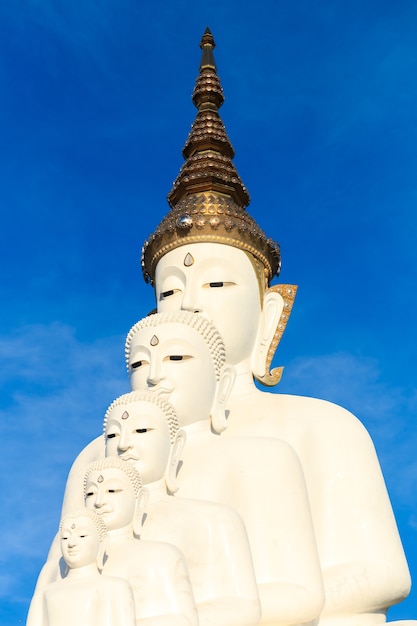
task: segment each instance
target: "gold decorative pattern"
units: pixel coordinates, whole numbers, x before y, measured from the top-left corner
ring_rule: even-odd
[[[278,284],[269,288],[269,291],[274,291],[280,294],[284,301],[284,306],[272,341],[269,347],[266,358],[265,373],[263,376],[254,376],[260,383],[266,386],[274,386],[280,382],[284,368],[283,366],[269,370],[278,346],[285,330],[288,320],[292,310],[298,287],[294,285],[282,284]]]
[[[276,242],[268,238],[246,210],[250,197],[232,162],[234,151],[218,111],[224,100],[223,92],[217,72],[213,54],[215,43],[210,30],[206,29],[201,42],[202,56],[200,68],[192,98],[198,112],[183,149],[183,155],[186,160],[179,173],[168,196],[170,211],[145,243],[142,252],[142,267],[145,281],[153,283],[156,265],[162,256],[171,250],[189,243],[209,242],[230,245],[250,253],[262,263],[269,282],[280,270],[280,249]]]
[[[265,268],[269,279],[276,273],[279,263],[280,257],[278,244],[267,238],[265,234],[246,210],[240,207],[229,197],[209,192],[186,196],[170,211],[157,228],[155,232],[144,245],[142,257],[142,262],[145,279],[152,283],[156,266],[161,257],[170,251],[185,244],[206,242],[221,243],[239,248],[250,253],[261,261]]]

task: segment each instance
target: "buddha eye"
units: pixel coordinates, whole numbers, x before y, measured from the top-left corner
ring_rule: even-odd
[[[206,283],[202,286],[205,288],[219,288],[231,286],[237,284],[233,282],[219,281],[211,281],[213,282]]]
[[[116,433],[111,433],[107,435],[107,439],[111,439],[116,437]]]
[[[182,355],[176,354],[172,354],[174,355],[168,355],[162,360],[167,361],[184,361],[193,358],[191,355],[185,355],[187,354]]]
[[[134,431],[137,433],[144,433],[148,432],[148,429],[146,428],[139,428]]]
[[[132,369],[136,369],[142,366],[144,362],[145,361],[139,361],[132,363],[131,366]]]
[[[160,300],[163,300],[179,292],[181,290],[177,289],[170,289],[160,293]]]
[[[86,499],[88,497],[90,497],[94,495],[94,493],[90,491],[91,492],[86,493],[86,497],[85,495]]]

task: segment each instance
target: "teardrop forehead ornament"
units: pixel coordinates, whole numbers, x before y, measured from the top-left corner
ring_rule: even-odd
[[[155,335],[154,334],[150,341],[150,345],[153,346],[155,346],[159,344],[159,340],[157,336]]]
[[[75,529],[76,526],[74,522],[71,526],[71,529]]]
[[[184,261],[184,265],[185,267],[189,267],[193,265],[194,264],[194,260],[193,256],[189,253],[186,254]]]
[[[125,410],[121,417],[122,420],[124,420],[129,418],[129,413],[126,411]]]
[[[101,475],[100,475],[97,480],[100,484],[101,483],[104,481],[104,477]]]

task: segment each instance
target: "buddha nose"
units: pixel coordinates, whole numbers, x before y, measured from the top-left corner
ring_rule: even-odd
[[[105,494],[103,490],[99,490],[96,494],[94,503],[94,507],[97,508],[101,508],[105,503]]]
[[[147,379],[148,387],[153,387],[157,385],[163,378],[163,366],[161,360],[157,357],[155,358],[151,358],[150,363],[149,371]]]
[[[125,451],[132,447],[131,436],[130,431],[126,428],[122,429],[120,435],[118,443],[118,449],[121,451]]]
[[[201,313],[202,309],[199,299],[198,289],[192,282],[188,282],[185,287],[181,305],[182,310],[188,311],[196,313]]]

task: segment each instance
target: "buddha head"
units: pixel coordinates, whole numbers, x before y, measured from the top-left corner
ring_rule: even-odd
[[[86,508],[70,512],[62,518],[59,528],[59,533],[62,555],[66,564],[69,569],[76,569],[84,567],[94,563],[97,565],[98,569],[102,569],[107,536],[107,529],[103,519],[93,511]]]
[[[210,418],[212,429],[219,434],[227,426],[226,405],[234,380],[234,368],[226,364],[226,356],[224,343],[218,331],[208,319],[198,314],[185,311],[174,311],[148,316],[134,325],[128,334],[126,342],[126,360],[132,389],[141,391],[150,390],[167,400],[174,408],[178,416],[180,428]]]
[[[221,243],[204,242],[182,245],[165,254],[157,264],[155,272],[155,293],[159,312],[173,311],[179,309],[202,314],[213,322],[224,339],[228,361],[232,365],[248,364],[255,377],[260,378],[265,377],[267,353],[272,342],[283,311],[284,303],[282,295],[273,289],[269,289],[259,267],[259,262],[248,253],[234,246]]]
[[[213,321],[224,340],[229,363],[238,367],[240,371],[250,371],[262,384],[273,385],[279,381],[281,372],[268,372],[285,320],[284,299],[279,289],[270,286],[270,282],[280,271],[281,260],[279,245],[267,237],[246,209],[250,201],[249,195],[232,162],[234,152],[218,110],[222,106],[224,98],[213,55],[215,44],[211,32],[206,30],[201,41],[202,58],[192,100],[199,111],[183,149],[184,163],[168,196],[170,211],[144,244],[142,254],[142,267],[145,280],[154,285],[158,312],[184,310],[201,314]]]
[[[144,507],[146,503],[147,494],[142,488],[142,480],[134,466],[116,457],[109,457],[91,463],[86,470],[84,480],[84,496],[86,508],[95,512],[104,522],[109,533],[120,529],[133,530],[134,535],[139,535]]]
[[[121,396],[112,403],[107,410],[104,419],[104,433],[106,452],[106,457],[117,456],[123,461],[131,463],[140,474],[143,484],[147,485],[165,478],[168,490],[172,493],[177,490],[176,477],[178,466],[186,439],[184,431],[180,430],[177,416],[175,410],[170,404],[153,392],[139,392],[135,391]]]

